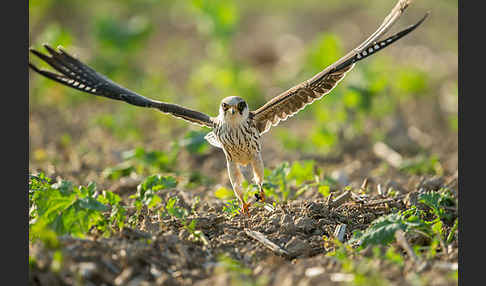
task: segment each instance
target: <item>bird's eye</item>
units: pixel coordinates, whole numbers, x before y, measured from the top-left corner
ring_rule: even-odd
[[[226,103],[222,103],[222,107],[225,112],[229,107]]]
[[[246,105],[246,103],[244,102],[240,102],[238,105],[238,109],[239,111],[243,111],[245,109]]]

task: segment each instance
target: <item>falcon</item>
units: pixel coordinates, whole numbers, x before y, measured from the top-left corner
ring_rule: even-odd
[[[240,202],[241,210],[244,214],[249,214],[249,203],[245,202],[241,185],[243,177],[239,167],[250,165],[253,171],[254,180],[259,188],[259,192],[256,196],[258,200],[265,201],[264,191],[262,186],[264,178],[264,166],[262,158],[262,145],[261,136],[274,126],[294,115],[306,106],[323,97],[331,91],[358,62],[383,49],[414,30],[427,18],[428,13],[417,23],[383,40],[379,40],[390,28],[408,6],[410,1],[400,0],[391,11],[379,27],[371,36],[350,52],[311,78],[276,96],[259,108],[251,111],[244,99],[238,96],[232,96],[224,98],[219,106],[219,114],[215,117],[211,117],[201,112],[178,105],[154,100],[138,94],[112,81],[69,54],[59,46],[57,51],[45,43],[48,54],[44,54],[34,49],[29,49],[33,54],[51,66],[57,73],[38,68],[29,61],[29,67],[36,72],[59,83],[84,92],[125,102],[137,106],[157,109],[164,113],[183,119],[191,123],[207,127],[213,129],[204,137],[210,144],[223,150],[226,158],[228,172],[233,191]]]

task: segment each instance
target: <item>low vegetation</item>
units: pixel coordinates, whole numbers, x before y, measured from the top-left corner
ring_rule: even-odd
[[[441,1],[432,11],[430,21],[395,46],[356,66],[331,94],[264,135],[265,189],[267,202],[254,202],[258,190],[247,169],[243,169],[245,198],[253,202],[249,217],[241,214],[226,173],[224,154],[203,140],[208,130],[150,111],[74,91],[31,73],[29,84],[29,281],[33,285],[458,285],[458,237],[457,28],[457,1]],[[42,50],[41,43],[60,45],[112,79],[145,96],[184,105],[216,116],[216,102],[227,95],[244,96],[252,110],[267,100],[321,70],[363,40],[390,8],[387,1],[315,1],[225,1],[203,0],[179,1],[73,1],[29,1],[30,45]],[[431,9],[425,1],[415,1],[396,25],[402,27],[416,21],[416,15]]]

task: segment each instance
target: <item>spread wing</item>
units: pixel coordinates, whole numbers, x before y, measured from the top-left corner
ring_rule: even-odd
[[[408,6],[410,1],[404,0],[399,1],[377,30],[372,35],[356,48],[340,59],[310,79],[295,86],[275,97],[259,108],[252,112],[253,119],[261,134],[265,133],[272,127],[294,115],[311,103],[327,94],[343,79],[347,72],[353,68],[355,63],[365,58],[386,47],[412,31],[420,25],[428,15],[428,13],[417,23],[393,35],[382,41],[377,42],[381,36],[389,30],[394,23]]]
[[[44,54],[33,49],[29,49],[32,53],[47,63],[59,73],[56,73],[41,69],[29,62],[29,67],[38,73],[48,78],[75,89],[92,94],[126,102],[133,105],[144,107],[156,108],[165,113],[167,113],[195,124],[212,128],[214,127],[214,123],[211,117],[203,113],[174,104],[165,103],[147,98],[125,88],[119,85],[67,53],[59,47],[59,52],[44,44],[44,46],[50,55]]]

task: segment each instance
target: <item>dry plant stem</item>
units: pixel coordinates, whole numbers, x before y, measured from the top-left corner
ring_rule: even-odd
[[[352,196],[354,200],[359,201],[361,203],[365,202],[365,200],[363,199],[358,195],[352,192],[351,191],[351,196]]]
[[[347,201],[347,200],[351,198],[351,191],[349,190],[345,192],[332,201],[330,202],[329,206],[332,207],[336,207],[341,205]]]
[[[365,178],[360,188],[361,191],[366,192],[368,185],[368,178]]]
[[[401,230],[399,230],[395,233],[395,237],[397,241],[400,245],[407,253],[412,259],[415,263],[419,263],[419,259],[408,242],[405,237],[405,233]]]
[[[426,267],[427,265],[426,261],[422,261],[415,253],[410,245],[406,239],[405,234],[402,230],[397,230],[399,231],[395,232],[395,237],[400,246],[406,251],[408,255],[413,261],[415,265],[418,272],[419,272],[423,271]]]
[[[274,243],[265,237],[262,233],[256,231],[248,230],[250,229],[245,229],[245,233],[252,238],[258,241],[264,245],[266,247],[276,253],[280,255],[289,256],[289,253],[285,250]]]
[[[331,194],[333,193],[329,194],[329,196],[328,196],[326,201],[326,205],[330,206],[331,202],[332,202],[332,198],[333,194]]]
[[[379,195],[383,196],[384,194],[380,183],[379,185],[378,183],[377,187],[377,191]]]
[[[404,198],[405,196],[406,195],[401,195],[394,198],[379,200],[375,201],[366,203],[365,205],[368,206],[372,206],[381,204],[388,203],[392,202],[397,201]]]

